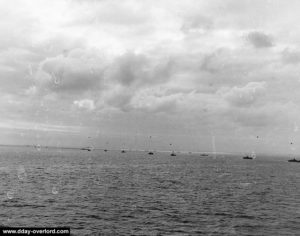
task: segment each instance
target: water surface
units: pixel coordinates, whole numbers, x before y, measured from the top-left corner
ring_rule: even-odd
[[[73,235],[269,235],[300,235],[300,163],[289,163],[284,159],[277,159],[258,156],[255,160],[243,160],[238,156],[201,157],[194,154],[178,154],[175,158],[166,153],[157,153],[150,157],[146,152],[127,152],[122,154],[118,151],[105,152],[101,150],[87,151],[72,149],[61,149],[22,147],[0,147],[0,219],[3,226],[70,226]]]

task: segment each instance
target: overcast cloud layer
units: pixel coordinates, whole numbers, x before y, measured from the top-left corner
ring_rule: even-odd
[[[213,151],[212,139],[216,142],[216,151],[229,152],[297,152],[296,147],[291,147],[290,141],[297,145],[300,141],[298,126],[300,122],[299,96],[300,82],[300,58],[299,1],[227,0],[218,1],[182,0],[143,1],[139,0],[98,0],[74,0],[34,1],[16,0],[12,1],[0,1],[0,113],[0,142],[7,144],[32,144],[66,146],[81,146],[92,145],[96,147],[154,149],[170,150],[170,142],[175,150]]]

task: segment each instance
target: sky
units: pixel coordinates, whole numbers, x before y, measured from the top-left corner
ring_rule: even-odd
[[[44,0],[34,1],[18,0],[8,1],[0,0],[0,144],[17,144],[82,147],[111,148],[230,152],[299,153],[300,99],[300,27],[300,1],[266,0],[162,0],[158,1],[148,0]]]

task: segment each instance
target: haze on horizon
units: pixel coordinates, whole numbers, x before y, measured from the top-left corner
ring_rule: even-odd
[[[165,0],[159,1],[141,0],[98,0],[8,1],[0,0],[0,97],[0,144],[19,144],[80,147],[93,145],[94,147],[168,150],[213,151],[213,139],[217,152],[231,152],[299,153],[300,97],[300,58],[299,1],[268,0]]]

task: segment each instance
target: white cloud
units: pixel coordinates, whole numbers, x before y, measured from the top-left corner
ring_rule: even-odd
[[[85,109],[89,111],[91,111],[95,109],[95,105],[93,100],[87,99],[83,99],[81,100],[75,101],[72,103],[78,107],[78,108]]]
[[[224,98],[232,104],[236,106],[248,106],[253,104],[262,96],[263,96],[266,91],[266,82],[262,81],[264,82],[250,82],[244,86],[243,87],[239,87],[235,86],[232,88],[224,92],[223,93]]]
[[[26,88],[25,94],[30,96],[31,95],[35,95],[37,92],[37,87],[36,86],[33,86],[29,87],[27,90]]]
[[[133,98],[130,104],[131,108],[148,112],[158,112],[171,113],[177,110],[177,104],[182,97],[182,94],[178,93],[167,95],[169,94],[159,94],[154,91],[156,90],[145,89],[136,94]]]

